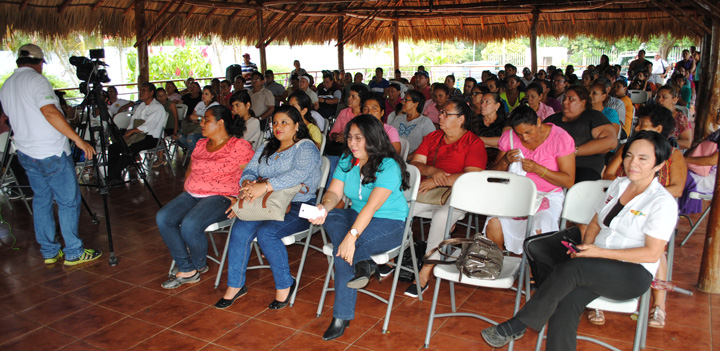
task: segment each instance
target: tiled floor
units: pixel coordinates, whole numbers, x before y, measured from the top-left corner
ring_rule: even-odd
[[[211,269],[201,283],[172,290],[163,290],[159,284],[166,279],[171,259],[157,231],[154,218],[157,207],[147,189],[139,181],[110,191],[109,209],[116,252],[120,260],[119,266],[108,267],[107,255],[97,263],[75,268],[44,265],[33,235],[32,219],[19,201],[13,201],[14,211],[3,203],[1,215],[12,226],[17,242],[14,249],[6,239],[0,245],[0,350],[261,350],[422,350],[432,294],[426,293],[424,302],[407,298],[401,294],[407,284],[401,283],[394,305],[389,334],[381,334],[385,306],[360,293],[356,318],[343,337],[329,342],[322,341],[321,336],[330,321],[333,295],[329,294],[320,317],[315,316],[327,262],[323,255],[311,249],[295,306],[278,311],[265,308],[273,298],[273,281],[269,270],[253,270],[248,275],[249,293],[226,310],[218,310],[211,306],[224,292],[224,278],[219,289],[212,288],[217,265],[210,263]],[[665,329],[649,329],[648,350],[720,350],[720,295],[711,296],[697,291],[696,286],[705,229],[704,225],[685,247],[677,247],[674,277],[679,286],[694,291],[693,297],[670,292],[668,299],[668,323]],[[488,325],[476,319],[457,317],[436,321],[430,347],[434,350],[490,350],[478,333]],[[460,311],[481,311],[498,320],[512,316],[512,295],[507,292],[476,289],[457,285],[456,295]],[[579,333],[596,336],[624,350],[630,350],[635,324],[627,315],[607,314],[608,322],[602,327],[591,326],[583,317]],[[81,193],[101,218],[100,225],[94,225],[85,211],[81,214],[80,231],[87,247],[107,248],[106,223],[102,211],[102,199],[94,189],[83,189]],[[166,203],[183,189],[182,177],[173,178],[167,167],[153,170],[148,179],[161,200]],[[517,345],[516,350],[532,350],[537,333],[529,332]],[[390,280],[380,283],[373,281],[368,288],[387,297],[390,291]],[[439,312],[450,311],[448,290],[445,284],[441,290]],[[301,251],[299,246],[288,247],[293,269],[297,267]],[[596,345],[580,341],[579,350],[599,350]],[[681,220],[680,238],[688,231],[687,221]]]

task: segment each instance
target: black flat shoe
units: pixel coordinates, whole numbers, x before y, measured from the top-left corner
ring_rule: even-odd
[[[343,335],[346,328],[349,328],[350,320],[337,319],[333,317],[333,318],[328,328],[325,332],[323,336],[323,340],[327,341],[335,339]]]
[[[366,260],[355,263],[355,275],[352,279],[347,282],[347,287],[353,289],[360,289],[365,287],[369,282],[372,276],[375,275],[379,282],[380,279],[380,273],[377,268],[378,268],[374,261],[370,260]]]
[[[231,306],[236,299],[242,296],[244,296],[247,292],[247,287],[243,286],[235,295],[232,299],[229,299],[221,298],[214,306],[219,309],[223,309]]]
[[[296,281],[294,280],[292,285],[291,286],[287,297],[285,301],[281,301],[275,300],[269,304],[268,308],[274,310],[282,309],[282,308],[286,307],[289,303],[293,293],[296,287]]]

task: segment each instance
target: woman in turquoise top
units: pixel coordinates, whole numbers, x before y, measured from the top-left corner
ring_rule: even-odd
[[[321,216],[310,221],[316,225],[323,225],[333,244],[335,279],[335,297],[332,322],[323,336],[324,340],[331,340],[341,336],[353,317],[358,289],[365,287],[373,274],[377,275],[377,266],[369,256],[395,248],[401,243],[405,219],[408,214],[408,207],[403,191],[409,188],[409,176],[404,162],[396,152],[383,128],[382,121],[370,115],[364,114],[352,119],[345,128],[346,145],[331,183],[318,208],[323,211]],[[334,209],[344,194],[353,204],[347,209]]]

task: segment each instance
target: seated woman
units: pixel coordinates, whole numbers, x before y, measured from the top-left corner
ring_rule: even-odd
[[[648,290],[659,265],[659,260],[676,224],[677,216],[677,205],[674,199],[654,177],[671,154],[671,147],[666,137],[652,131],[640,131],[629,138],[623,153],[623,165],[628,171],[628,177],[617,178],[609,188],[605,196],[595,207],[596,212],[585,233],[582,244],[578,246],[579,252],[573,254],[559,243],[552,245],[569,254],[560,262],[543,262],[554,269],[540,285],[533,296],[512,319],[482,331],[483,338],[489,345],[498,348],[523,336],[527,327],[540,331],[548,321],[547,350],[576,350],[577,326],[583,309],[588,303],[601,296],[617,300],[626,300],[640,296]]]
[[[430,119],[422,114],[422,109],[425,103],[425,99],[422,93],[416,90],[408,90],[402,103],[401,113],[393,118],[390,124],[397,129],[399,136],[409,141],[409,154],[412,154],[420,144],[426,135],[437,130]]]
[[[188,150],[187,152],[192,153],[197,142],[203,136],[199,127],[199,123],[205,112],[210,107],[220,105],[217,101],[218,92],[211,85],[206,85],[202,91],[202,100],[196,104],[193,113],[184,120],[182,130],[177,139],[179,144]]]
[[[697,192],[703,194],[713,194],[715,187],[718,159],[718,143],[720,140],[720,128],[712,133],[696,146],[690,150],[685,154],[685,160],[688,166],[687,179],[683,193],[678,202],[681,214],[686,214],[703,213],[703,208],[702,200],[689,198],[690,192]]]
[[[310,113],[312,109],[312,102],[310,97],[306,93],[301,90],[297,90],[288,97],[288,104],[296,108],[301,114],[304,122],[308,129],[311,140],[314,142],[319,149],[322,143],[322,133],[319,129]]]
[[[369,114],[379,119],[383,125],[384,130],[388,136],[391,144],[399,155],[401,152],[401,143],[397,129],[390,125],[382,122],[382,117],[384,116],[385,100],[381,93],[370,92],[362,96],[362,110],[363,114]]]
[[[246,131],[243,136],[243,139],[247,140],[252,146],[254,150],[258,148],[262,135],[259,119],[255,117],[251,107],[251,99],[249,93],[245,90],[241,90],[232,94],[229,100],[233,115],[237,118],[241,118],[245,121]]]
[[[351,120],[346,127],[347,146],[334,173],[334,177],[318,208],[323,211],[323,215],[310,221],[316,225],[323,225],[333,244],[335,283],[335,297],[333,309],[333,319],[323,337],[324,341],[341,337],[354,316],[357,289],[365,287],[373,275],[377,275],[377,266],[370,256],[395,248],[401,244],[405,220],[408,214],[408,206],[403,193],[409,186],[409,177],[405,163],[394,150],[379,118],[364,114]],[[349,209],[335,209],[345,194],[353,203]]]
[[[485,169],[487,162],[487,157],[484,143],[475,134],[470,131],[475,117],[467,104],[459,101],[452,101],[447,104],[439,118],[440,130],[428,134],[423,140],[411,160],[411,164],[417,167],[424,178],[421,182],[419,190],[421,194],[440,186],[451,187],[459,176],[467,172],[481,171]],[[432,218],[427,240],[427,252],[436,247],[444,238],[445,225],[449,219],[453,224],[464,215],[463,211],[454,210],[452,218],[448,219],[449,204],[439,205],[417,202],[411,215],[416,216],[424,215]],[[416,297],[427,289],[434,265],[424,264],[419,274],[422,291],[418,292],[415,282],[404,291],[407,296]]]
[[[676,108],[678,101],[678,91],[673,85],[666,85],[659,88],[657,94],[657,104],[661,105],[669,110],[673,113],[674,123],[674,127],[671,136],[675,138],[679,149],[686,149],[690,148],[692,141],[692,128],[688,121],[688,117],[682,112]]]
[[[590,96],[591,106],[593,110],[601,112],[611,123],[616,135],[618,135],[621,125],[617,111],[612,108],[604,106],[604,102],[607,96],[604,83],[600,82],[596,82],[598,83],[593,83],[590,89]]]
[[[172,102],[176,104],[180,103],[182,99],[182,97],[178,92],[177,88],[174,82],[170,81],[167,81],[165,85],[165,89],[167,93],[168,99]]]
[[[507,171],[514,162],[522,170],[521,175],[526,174],[536,185],[538,196],[543,201],[533,219],[532,234],[558,231],[559,218],[562,211],[564,196],[562,188],[570,188],[574,184],[575,170],[575,155],[574,141],[564,129],[551,124],[544,124],[530,106],[519,106],[510,114],[509,123],[512,129],[504,132],[499,142],[500,151],[492,168],[494,170]],[[485,233],[487,237],[502,248],[503,244],[511,253],[522,254],[527,220],[508,217],[490,217],[486,223]]]
[[[486,148],[497,148],[499,139],[503,132],[510,129],[506,126],[507,120],[505,111],[502,107],[502,100],[498,94],[490,92],[482,93],[481,86],[476,86],[473,90],[473,105],[476,111],[480,111],[477,115],[477,125],[472,130],[484,143]]]
[[[681,197],[686,181],[688,167],[681,151],[674,147],[670,156],[663,164],[658,174],[658,182],[674,197]],[[672,132],[674,121],[671,112],[662,106],[656,104],[644,107],[638,110],[638,123],[635,130],[637,132],[644,130],[657,132],[668,138]],[[654,302],[648,321],[648,327],[663,328],[665,324],[666,314],[666,307],[665,302],[666,290],[653,289],[652,294]],[[620,157],[624,148],[623,144],[610,160],[603,175],[603,179],[614,180],[618,177],[627,176]],[[593,310],[588,313],[588,318],[591,323],[598,325],[604,325],[605,319],[602,310]],[[662,254],[656,278],[663,280],[667,279],[667,257]]]
[[[275,283],[276,297],[267,308],[278,309],[286,307],[296,286],[290,271],[287,251],[281,239],[286,236],[307,228],[308,222],[297,217],[302,203],[315,204],[316,192],[320,178],[321,160],[318,149],[309,138],[308,131],[298,110],[291,106],[282,106],[275,110],[272,119],[273,132],[270,139],[256,150],[255,154],[244,170],[241,179],[240,197],[249,201],[260,198],[269,191],[280,190],[303,184],[307,187],[292,198],[290,209],[282,221],[245,221],[237,220],[232,227],[228,255],[228,287],[223,297],[214,306],[218,308],[227,308],[238,298],[246,294],[245,276],[253,240],[256,239],[269,263]],[[230,219],[235,214],[228,208]],[[258,181],[260,177],[267,181]]]
[[[510,113],[515,108],[519,106],[521,101],[525,96],[525,93],[518,90],[520,86],[521,82],[519,77],[515,75],[510,75],[512,76],[507,77],[506,86],[504,91],[500,93],[500,98],[506,102]]]
[[[158,88],[156,92],[156,100],[162,104],[165,110],[169,115],[167,122],[164,128],[165,134],[166,136],[170,136],[176,134],[179,124],[177,109],[174,103],[170,101],[166,91],[164,88]]]
[[[533,82],[527,86],[526,91],[526,96],[528,104],[536,113],[540,119],[542,121],[549,116],[555,113],[553,109],[541,101],[545,99],[544,93],[544,89],[541,83]]]
[[[597,180],[601,178],[601,173],[605,163],[604,158],[605,154],[617,146],[617,135],[609,120],[600,112],[590,109],[590,99],[588,90],[579,86],[570,86],[565,93],[565,97],[562,103],[563,109],[561,113],[557,113],[547,118],[543,123],[551,123],[566,130],[575,142],[576,153],[576,161],[575,182],[590,180]]]
[[[243,169],[251,159],[254,153],[249,143],[241,138],[245,130],[244,120],[234,117],[229,109],[223,106],[213,106],[206,111],[201,122],[204,139],[199,140],[187,170],[184,192],[161,208],[156,215],[158,228],[179,270],[172,278],[161,284],[164,289],[175,289],[186,283],[195,283],[200,281],[200,273],[205,273],[208,269],[206,261],[208,242],[204,232],[207,227],[226,218],[225,210],[232,204],[228,197],[237,195],[240,189],[239,182]]]

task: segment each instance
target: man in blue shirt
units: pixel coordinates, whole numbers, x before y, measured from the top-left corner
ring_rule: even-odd
[[[383,69],[380,67],[376,67],[376,74],[372,81],[370,82],[369,87],[371,91],[379,92],[384,94],[386,89],[389,85],[389,81],[383,78]]]
[[[252,88],[251,80],[253,72],[257,72],[258,68],[256,64],[250,62],[250,56],[247,52],[243,56],[244,62],[240,64],[241,68],[242,75],[245,80],[245,84],[244,86],[247,91]]]

